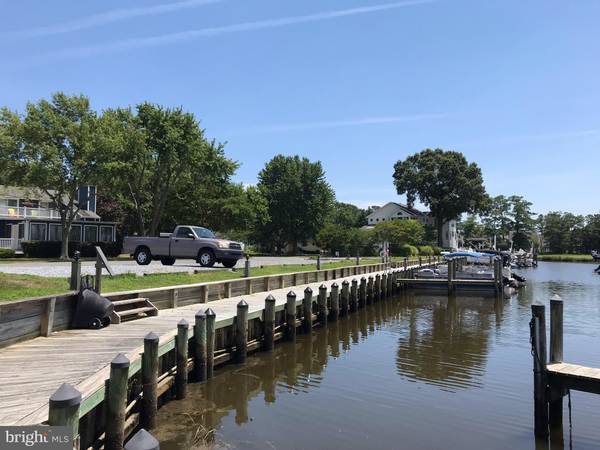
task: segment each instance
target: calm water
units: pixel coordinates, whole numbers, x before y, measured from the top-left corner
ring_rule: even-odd
[[[191,385],[188,399],[166,404],[159,412],[160,427],[156,432],[163,450],[200,448],[287,449],[525,449],[546,448],[533,439],[533,412],[532,364],[529,342],[530,303],[535,300],[549,305],[551,295],[558,292],[565,301],[565,361],[600,367],[600,276],[593,273],[594,266],[585,264],[541,263],[539,268],[520,271],[529,279],[528,286],[512,299],[496,301],[492,298],[434,296],[410,294],[378,303],[313,334],[312,339],[299,334],[297,344],[278,344],[273,354],[257,353],[244,368],[232,366],[219,370],[213,381],[203,385]],[[568,407],[565,399],[564,437],[554,436],[553,448],[600,449],[600,396],[572,392],[572,432],[569,431]]]

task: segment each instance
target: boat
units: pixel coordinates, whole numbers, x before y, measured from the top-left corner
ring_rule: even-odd
[[[595,262],[596,261],[600,261],[600,252],[595,250],[591,252],[591,255]]]

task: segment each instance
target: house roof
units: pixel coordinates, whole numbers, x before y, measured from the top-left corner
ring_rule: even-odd
[[[368,217],[369,217],[373,214],[374,214],[391,205],[396,206],[411,215],[416,216],[421,216],[429,214],[416,209],[400,203],[394,202],[389,202],[382,206],[382,207],[378,208],[371,213]]]
[[[25,198],[33,200],[50,201],[52,200],[49,195],[45,192],[37,188],[29,187],[23,187],[4,185],[0,185],[0,197],[5,198],[17,198],[15,199]],[[52,193],[56,192],[51,190],[50,192]]]

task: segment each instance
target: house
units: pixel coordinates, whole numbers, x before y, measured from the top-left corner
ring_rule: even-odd
[[[381,222],[397,220],[406,220],[411,219],[416,220],[426,226],[435,226],[435,219],[429,213],[420,211],[410,206],[394,202],[389,202],[381,207],[373,207],[373,212],[367,216],[367,226],[372,227]],[[458,249],[457,230],[457,224],[455,219],[444,223],[442,235],[442,246],[445,248]]]
[[[60,215],[49,195],[39,189],[0,185],[0,248],[11,248],[19,250],[21,241],[58,241],[62,240],[60,220]],[[80,209],[72,226],[69,241],[104,242],[114,242],[116,238],[116,223],[103,221],[96,213],[96,186],[84,186],[79,189],[78,196],[78,205]]]

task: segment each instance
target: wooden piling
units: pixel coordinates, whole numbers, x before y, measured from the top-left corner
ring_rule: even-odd
[[[360,281],[359,292],[359,298],[358,307],[362,307],[366,306],[367,300],[367,281],[365,277],[363,276]]]
[[[374,280],[373,276],[369,276],[368,278],[367,285],[367,304],[372,304],[374,299]]]
[[[295,342],[296,340],[296,295],[292,290],[287,294],[286,309],[286,337],[288,341]]]
[[[563,361],[563,302],[559,295],[554,295],[550,301],[550,363],[559,363]],[[551,388],[550,392],[549,411],[549,423],[551,428],[562,428],[563,418],[563,390],[560,388]]]
[[[238,364],[245,364],[247,359],[248,326],[248,312],[249,306],[246,301],[242,299],[237,305],[237,310],[235,324],[235,346],[236,344],[235,361]]]
[[[265,301],[264,318],[263,316],[264,324],[264,337],[263,346],[265,351],[272,351],[274,347],[274,338],[275,316],[276,315],[275,308],[276,299],[270,294],[266,297]]]
[[[340,315],[345,316],[347,315],[349,311],[350,295],[350,284],[347,279],[342,282],[341,301]]]
[[[212,378],[214,373],[214,362],[215,340],[215,329],[216,315],[214,311],[210,308],[205,310],[206,320],[206,346],[207,350],[206,355],[206,375],[207,379]]]
[[[350,295],[350,299],[349,308],[350,312],[355,312],[358,308],[358,282],[355,277],[351,282]]]
[[[156,426],[156,418],[158,406],[158,381],[159,359],[158,353],[159,343],[159,338],[157,334],[150,332],[144,338],[144,351],[142,355],[142,394],[141,421],[142,426],[147,429],[154,429]]]
[[[188,342],[189,324],[184,318],[178,322],[177,326],[176,349],[176,371],[175,382],[176,398],[181,399],[185,398],[187,394],[188,374],[187,368],[188,364]]]
[[[380,274],[376,274],[375,278],[374,287],[374,300],[378,301],[379,300],[381,299],[382,293],[382,278]]]
[[[195,314],[194,337],[194,379],[199,382],[207,380],[207,344],[206,313],[199,311]]]
[[[106,408],[105,445],[105,450],[123,450],[126,414],[128,377],[130,363],[129,359],[124,354],[120,353],[111,361]]]
[[[321,326],[327,327],[328,312],[327,303],[327,287],[323,284],[319,287],[318,302],[318,320]]]
[[[67,383],[63,383],[55,393],[49,398],[49,404],[48,425],[53,426],[65,426],[70,432],[73,442],[77,444],[79,431],[79,418],[80,406],[82,398],[81,393],[71,385]],[[74,445],[74,448],[79,448],[79,446]]]
[[[313,325],[312,314],[313,293],[312,288],[308,287],[304,290],[303,307],[303,329],[304,333],[311,333]]]
[[[448,286],[448,290],[449,294],[455,293],[454,292],[454,274],[455,262],[453,259],[449,259],[448,262],[447,278]]]
[[[388,283],[387,278],[388,280],[388,275],[385,273],[384,272],[381,276],[381,298],[386,298],[387,296]]]
[[[335,282],[331,285],[330,301],[331,307],[329,316],[332,321],[337,321],[339,316],[340,307],[339,306],[339,285]]]
[[[534,429],[536,437],[547,438],[548,434],[548,406],[546,390],[547,385],[546,364],[547,357],[545,315],[545,306],[542,304],[535,304],[531,305],[532,311],[531,334],[531,339],[533,354],[534,394]]]

